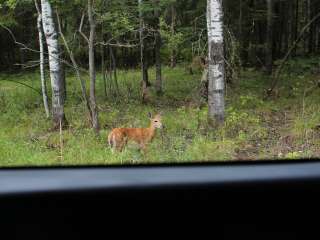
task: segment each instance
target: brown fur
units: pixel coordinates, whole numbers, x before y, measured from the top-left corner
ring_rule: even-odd
[[[154,138],[156,134],[156,129],[158,128],[162,128],[161,117],[160,113],[154,117],[154,118],[149,119],[151,120],[150,126],[147,128],[116,128],[112,130],[108,137],[108,142],[111,148],[116,149],[116,150],[121,152],[128,142],[128,141],[132,141],[136,142],[139,146],[141,150],[146,151],[146,148],[147,144],[151,142]]]

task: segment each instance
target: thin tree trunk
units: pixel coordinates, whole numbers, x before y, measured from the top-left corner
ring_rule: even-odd
[[[139,8],[139,14],[140,24],[139,28],[140,48],[140,62],[141,68],[142,82],[141,87],[142,85],[142,102],[146,102],[147,101],[146,97],[148,94],[148,88],[150,85],[149,81],[148,80],[148,69],[145,57],[145,41],[144,30],[145,26],[144,25],[144,21],[142,7],[143,2],[142,0],[138,0]]]
[[[67,121],[65,117],[64,109],[63,96],[63,81],[61,77],[61,71],[60,52],[58,40],[58,34],[54,22],[52,8],[49,0],[41,0],[42,20],[43,24],[43,28],[48,48],[49,61],[50,73],[52,92],[52,105],[53,125],[54,123],[53,129],[58,130],[61,124],[64,128],[67,124]]]
[[[267,95],[270,96],[275,88],[279,78],[281,72],[286,62],[293,51],[297,46],[301,39],[303,39],[303,37],[308,29],[309,29],[310,25],[320,18],[320,13],[310,20],[310,22],[305,25],[302,29],[299,35],[294,43],[290,48],[283,59],[282,58],[281,62],[274,75],[271,86],[267,91]]]
[[[155,56],[156,74],[156,78],[155,87],[157,95],[161,95],[163,91],[162,86],[163,83],[162,82],[161,55],[160,51],[161,49],[161,42],[160,23],[160,12],[158,8],[159,8],[159,0],[155,0],[155,8],[156,6],[155,12],[155,16],[157,24],[156,28],[155,37]]]
[[[304,15],[305,13],[304,22],[305,20],[304,24],[307,24],[309,22],[310,16],[310,0],[305,0],[304,5],[304,12],[305,10]],[[310,27],[309,27],[306,32],[304,38],[304,54],[307,55],[308,55],[309,49],[309,35]]]
[[[107,96],[107,89],[106,80],[105,69],[106,71],[105,66],[105,46],[103,45],[101,45],[101,72],[103,80],[104,96]]]
[[[255,1],[250,1],[250,4],[249,9],[251,9],[251,19],[252,17],[251,24],[250,29],[251,29],[249,34],[250,36],[250,38],[248,46],[248,60],[250,64],[255,64],[256,62],[256,41],[256,21],[254,17],[254,15],[256,12],[256,5]]]
[[[312,24],[311,24],[308,31],[307,36],[307,54],[312,53]],[[307,21],[309,22],[312,18],[312,17],[311,0],[308,0],[307,3]]]
[[[61,27],[59,15],[57,11],[56,11],[58,26],[59,32],[64,44],[66,49],[68,53],[74,69],[76,73],[76,76],[80,83],[82,94],[83,100],[85,101],[88,112],[90,116],[90,120],[92,124],[92,122],[91,115],[92,117],[91,111],[90,102],[89,98],[87,94],[86,85],[84,80],[81,76],[81,75],[78,64],[77,63],[75,59],[74,55],[72,51],[69,47],[68,43],[66,40]]]
[[[89,45],[89,64],[90,86],[90,101],[92,116],[92,126],[96,134],[99,134],[99,130],[98,111],[96,101],[96,79],[95,58],[95,46],[96,26],[94,17],[93,8],[94,0],[88,0],[88,16],[90,28]]]
[[[267,35],[266,54],[266,63],[267,73],[271,75],[272,74],[273,66],[273,0],[267,0]]]
[[[294,7],[295,3],[294,1],[290,1],[289,3],[288,1],[288,19],[289,17],[288,25],[289,23],[288,28],[288,46],[291,46],[294,40],[293,40],[294,18]]]
[[[292,46],[293,44],[296,40],[298,36],[299,22],[299,0],[296,0],[294,6],[294,16],[295,20],[294,18],[293,34],[292,43],[290,45]],[[297,48],[295,48],[292,54],[294,56],[296,56]]]
[[[106,75],[105,74],[106,69],[105,66],[105,56],[106,46],[102,44],[101,45],[101,71],[103,83],[104,93],[105,98],[107,95]],[[102,21],[101,26],[101,30],[102,40],[104,43],[105,38],[104,25]],[[103,10],[105,13],[105,1],[103,1]]]
[[[114,95],[114,96],[118,96],[119,94],[119,88],[117,76],[117,67],[116,58],[114,52],[112,48],[112,46],[109,46],[110,57],[111,59],[111,64],[110,79],[113,79],[113,87],[115,88]],[[112,75],[113,72],[113,77]]]
[[[310,26],[309,33],[309,50],[309,54],[313,54],[314,52],[315,33],[315,28],[316,24],[314,23]],[[309,0],[309,15],[310,13],[309,19],[311,20],[314,16],[316,13],[314,7],[315,9],[315,3],[313,1]]]
[[[175,33],[176,14],[176,10],[174,4],[174,2],[171,6],[171,33],[173,37]],[[171,51],[171,68],[175,68],[177,63],[177,61],[176,57],[177,53],[176,49],[173,48]]]
[[[45,76],[44,61],[44,48],[43,35],[42,20],[42,16],[37,0],[35,0],[35,5],[38,13],[37,24],[39,38],[39,42],[40,62],[40,72],[41,84],[42,94],[45,112],[46,113],[46,117],[49,118],[50,116],[50,111],[48,101],[47,89]]]
[[[61,65],[61,76],[63,88],[63,103],[64,105],[67,99],[67,91],[66,80],[65,71],[65,67],[63,63],[62,59],[60,59]]]
[[[208,35],[209,57],[208,89],[208,98],[209,112],[208,110],[209,123],[213,126],[218,126],[224,124],[225,112],[225,102],[224,98],[225,86],[224,80],[225,74],[224,49],[223,26],[223,15],[222,0],[207,0],[207,21]]]
[[[288,50],[288,39],[289,41],[288,27],[290,20],[290,16],[288,16],[289,11],[288,10],[288,2],[284,2],[283,5],[283,11],[282,16],[284,20],[283,23],[283,30],[282,32],[284,37],[283,46],[283,51],[285,54]]]
[[[240,5],[239,8],[239,13],[238,28],[238,36],[241,46],[242,44],[242,34],[243,30],[242,30],[243,14],[243,4],[242,0],[240,0],[239,5]]]

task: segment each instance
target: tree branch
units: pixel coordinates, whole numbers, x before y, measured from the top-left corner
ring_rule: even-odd
[[[31,89],[36,92],[41,96],[42,96],[42,95],[41,91],[27,84],[17,81],[15,81],[11,80],[4,79],[0,80],[1,81],[5,81],[15,83],[26,87],[30,89]]]
[[[303,37],[305,33],[305,32],[309,27],[314,22],[319,18],[320,18],[320,13],[319,13],[304,26],[295,42],[293,44],[288,51],[284,58],[282,59],[280,64],[275,74],[274,75],[271,86],[272,87],[267,90],[267,95],[270,96],[275,88],[282,70],[285,64],[292,52],[297,46],[297,45]]]
[[[86,41],[89,45],[89,40],[87,36],[82,32],[83,25],[84,23],[85,13],[83,13],[81,18],[80,27],[79,25],[79,30],[78,30],[81,35]]]

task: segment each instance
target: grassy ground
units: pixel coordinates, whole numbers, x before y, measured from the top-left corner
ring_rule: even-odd
[[[263,92],[268,85],[269,78],[251,68],[242,72],[237,88],[227,88],[227,120],[225,126],[220,129],[208,130],[206,122],[207,107],[197,108],[195,90],[199,84],[200,75],[189,75],[184,68],[164,69],[165,93],[161,98],[153,95],[149,106],[141,105],[139,99],[139,71],[120,71],[118,75],[121,92],[121,97],[104,97],[101,76],[98,76],[98,99],[102,129],[100,137],[96,137],[89,127],[77,80],[70,74],[67,79],[68,97],[66,107],[66,115],[71,127],[63,132],[63,148],[62,157],[59,133],[48,132],[50,121],[46,119],[42,106],[42,100],[38,93],[28,88],[7,81],[19,81],[39,89],[39,78],[37,73],[0,75],[0,166],[36,166],[61,165],[118,164],[163,163],[175,163],[205,161],[252,160],[273,159],[287,159],[320,157],[320,88],[315,87],[314,81],[320,79],[319,75],[312,73],[314,62],[307,62],[304,69],[295,67],[296,61],[291,61],[281,81],[277,96],[267,101],[263,100]],[[160,111],[164,113],[163,121],[167,128],[164,132],[159,132],[155,140],[149,147],[147,155],[143,156],[134,144],[130,144],[122,154],[112,154],[106,143],[106,136],[113,127],[141,127],[149,125],[147,115],[148,111],[155,112]],[[154,80],[154,70],[150,77]]]

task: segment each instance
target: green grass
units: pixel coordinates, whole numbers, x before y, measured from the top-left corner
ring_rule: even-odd
[[[102,129],[99,137],[95,136],[88,123],[88,118],[81,97],[79,83],[71,72],[67,78],[68,95],[66,105],[66,115],[71,127],[63,132],[63,142],[62,157],[59,133],[48,132],[51,122],[45,118],[41,96],[35,91],[8,81],[19,81],[39,89],[39,73],[0,74],[0,166],[46,166],[69,165],[95,165],[163,163],[174,163],[220,161],[251,159],[255,160],[270,159],[293,159],[301,157],[320,157],[320,140],[317,128],[320,123],[319,103],[320,90],[316,89],[304,99],[304,108],[303,103],[304,88],[312,86],[315,75],[297,72],[284,75],[279,88],[280,98],[267,101],[263,100],[263,92],[268,85],[268,77],[254,70],[247,70],[242,73],[238,88],[228,88],[226,100],[227,104],[227,119],[224,128],[210,130],[207,125],[207,107],[199,109],[194,101],[197,97],[195,93],[201,76],[188,74],[184,68],[171,69],[165,68],[163,72],[164,80],[164,96],[158,97],[152,92],[151,104],[141,106],[139,90],[140,73],[136,71],[118,71],[120,97],[104,96],[101,75],[97,79],[97,90],[99,109],[99,117]],[[142,155],[134,144],[129,144],[123,153],[112,153],[106,142],[107,135],[113,127],[143,127],[149,124],[147,116],[148,111],[153,112],[162,111],[166,130],[158,133],[155,141],[149,146],[147,155]],[[155,73],[152,68],[149,79],[155,79]],[[282,139],[292,139],[288,143]]]

